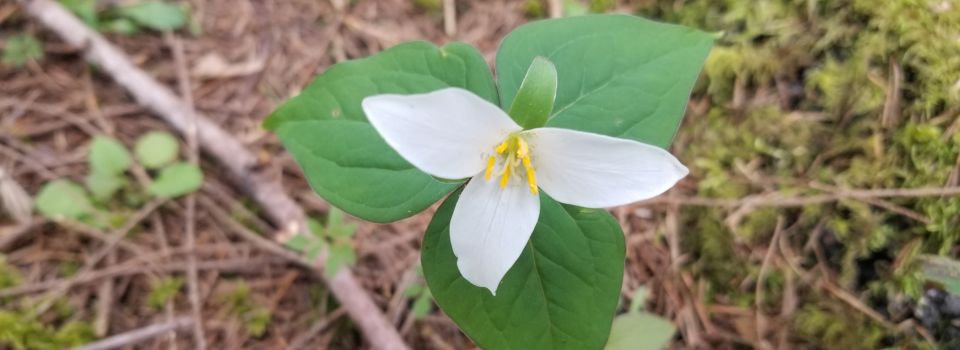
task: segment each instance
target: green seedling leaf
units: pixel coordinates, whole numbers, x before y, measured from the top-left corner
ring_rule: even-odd
[[[325,234],[325,230],[321,222],[314,218],[310,217],[306,220],[309,231],[312,235],[317,238],[323,238]]]
[[[149,193],[155,196],[160,197],[172,198],[188,194],[197,190],[201,187],[203,179],[203,175],[199,167],[193,164],[187,163],[175,163],[161,170],[160,174],[154,182],[149,186]]]
[[[332,240],[347,239],[354,235],[358,227],[357,223],[348,223],[344,222],[343,217],[344,213],[336,208],[331,207],[328,216],[326,229],[325,231],[327,236]]]
[[[504,278],[494,296],[486,289],[475,286],[462,277],[457,267],[457,260],[452,250],[449,235],[449,224],[459,192],[449,196],[438,210],[428,228],[423,242],[422,265],[426,280],[437,303],[471,339],[484,349],[601,349],[607,340],[619,297],[624,267],[625,245],[623,233],[617,221],[606,211],[585,209],[561,204],[542,194],[540,219],[525,250]]]
[[[541,127],[545,124],[552,110],[557,90],[557,72],[555,67],[549,60],[538,56],[532,61],[522,82],[515,98],[509,109],[508,114],[521,126],[525,129]]]
[[[107,174],[96,172],[88,174],[85,178],[85,184],[95,200],[99,202],[104,202],[110,199],[121,189],[125,186],[127,182],[125,178],[121,176],[113,174]]]
[[[948,293],[956,295],[960,295],[960,262],[946,257],[927,255],[917,257],[921,264],[921,273],[925,279],[941,284]]]
[[[457,42],[440,48],[428,42],[412,42],[398,45],[368,58],[337,64],[318,77],[299,95],[278,108],[264,123],[265,128],[274,130],[302,168],[313,189],[333,205],[358,218],[376,222],[390,222],[411,216],[423,210],[457,187],[462,181],[442,182],[418,170],[397,154],[379,135],[368,122],[361,108],[362,99],[369,96],[388,93],[403,94],[424,93],[447,87],[462,87],[494,103],[498,101],[496,89],[491,73],[482,56],[474,48]]]
[[[93,28],[98,28],[98,18],[96,6],[96,0],[60,0],[61,4],[80,18],[89,26]]]
[[[83,188],[79,185],[69,180],[56,180],[45,185],[38,194],[36,199],[35,206],[45,217],[55,220],[67,219],[79,221],[92,215],[95,213],[95,209]]]
[[[130,156],[126,148],[117,140],[113,138],[104,136],[96,136],[92,142],[90,148],[88,161],[92,173],[108,175],[118,175],[123,173],[128,170],[131,164]]]
[[[630,313],[636,313],[642,311],[646,302],[647,291],[645,287],[641,286],[635,291],[630,305],[629,309],[628,309]]]
[[[285,245],[290,249],[300,252],[305,252],[310,244],[312,240],[308,236],[301,234],[297,234],[287,241]]]
[[[187,22],[187,13],[183,7],[159,1],[144,1],[133,5],[121,7],[118,10],[119,15],[129,19],[144,27],[159,31],[174,30],[183,27]]]
[[[105,21],[99,27],[100,31],[105,32],[116,33],[124,35],[131,35],[136,34],[140,32],[140,28],[137,24],[130,20],[126,18],[118,18]]]
[[[556,100],[546,126],[579,130],[635,140],[665,148],[669,146],[683,116],[690,92],[714,40],[712,35],[681,26],[661,23],[627,15],[589,15],[534,22],[520,27],[509,34],[501,44],[496,61],[502,107],[507,108],[516,99],[529,66],[538,57],[544,57],[555,65],[558,76]]]
[[[618,317],[614,320],[608,343],[604,349],[607,350],[657,350],[664,349],[669,343],[676,333],[676,328],[671,322],[651,314],[641,312],[626,314]]]
[[[414,315],[415,319],[421,319],[425,317],[429,314],[432,309],[433,299],[431,295],[428,290],[424,290],[424,292],[420,294],[414,302],[411,309]]]
[[[168,132],[154,131],[146,134],[139,138],[135,146],[135,153],[139,162],[145,167],[151,169],[156,169],[164,166],[174,161],[177,157],[179,149],[179,144],[176,138]]]
[[[7,40],[3,49],[2,64],[19,67],[30,61],[36,61],[40,60],[44,57],[44,53],[42,45],[36,38],[28,34],[21,34],[12,37]]]
[[[342,269],[353,265],[356,261],[356,257],[354,249],[351,244],[335,244],[330,247],[329,254],[325,263],[324,270],[324,274],[328,277],[332,278],[338,272]]]

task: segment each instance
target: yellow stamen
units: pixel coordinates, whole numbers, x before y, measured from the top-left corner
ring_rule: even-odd
[[[492,156],[490,157],[489,157],[487,165],[484,176],[485,180],[488,181],[490,180],[493,173],[496,159],[496,157]]]
[[[529,186],[531,193],[535,195],[538,194],[538,188],[535,174],[534,170],[530,167],[526,167],[526,173],[528,181]],[[525,161],[525,165],[529,162]]]
[[[502,154],[507,150],[508,146],[509,139],[506,141],[505,141],[496,147],[495,151],[499,154]]]
[[[508,184],[511,173],[511,168],[513,167],[507,166],[504,169],[504,171],[500,181],[500,186],[501,188],[505,188]]]
[[[529,156],[529,147],[527,143],[521,138],[517,138],[518,147],[517,152],[517,156],[522,159],[528,158]]]

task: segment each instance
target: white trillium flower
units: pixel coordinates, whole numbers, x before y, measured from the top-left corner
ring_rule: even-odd
[[[464,89],[447,88],[424,94],[406,95],[385,94],[367,97],[361,103],[369,121],[391,147],[410,163],[426,173],[442,179],[461,179],[470,177],[455,206],[449,229],[451,243],[461,275],[472,284],[489,289],[494,295],[500,282],[521,254],[533,231],[540,214],[540,189],[559,202],[590,208],[612,207],[650,198],[663,193],[688,174],[688,169],[669,153],[658,147],[634,141],[574,130],[546,127],[524,130],[497,106]]]

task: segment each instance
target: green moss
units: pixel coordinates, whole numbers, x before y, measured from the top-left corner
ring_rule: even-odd
[[[960,135],[953,126],[960,108],[960,8],[948,2],[921,0],[889,0],[880,5],[874,0],[810,1],[806,0],[718,1],[692,1],[652,0],[639,5],[641,15],[724,33],[706,63],[702,80],[693,95],[709,104],[706,113],[693,115],[682,130],[681,159],[690,166],[699,197],[738,198],[774,191],[792,195],[817,195],[826,192],[812,181],[842,189],[946,187],[960,157]],[[752,307],[753,289],[741,287],[756,278],[759,262],[745,258],[750,245],[766,245],[779,216],[791,230],[789,240],[806,269],[819,261],[808,248],[815,243],[825,250],[826,264],[838,278],[837,283],[882,312],[891,299],[920,296],[924,284],[911,259],[918,254],[954,254],[960,237],[960,197],[886,197],[885,202],[919,213],[929,224],[863,200],[844,200],[793,208],[757,208],[743,216],[734,230],[727,221],[729,208],[684,208],[684,252],[696,258],[687,268],[708,288],[708,300]],[[794,324],[800,343],[814,347],[837,348],[916,347],[916,339],[892,334],[807,285],[800,285],[798,292],[802,308]],[[766,288],[775,288],[782,271],[770,271]],[[821,232],[818,240],[811,240],[812,232]],[[762,302],[778,302],[772,296]]]

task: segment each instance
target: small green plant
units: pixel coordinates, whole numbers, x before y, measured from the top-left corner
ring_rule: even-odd
[[[433,297],[428,287],[426,286],[421,265],[416,265],[416,280],[407,287],[404,291],[404,295],[414,300],[411,309],[411,311],[416,319],[421,319],[427,316],[433,309]]]
[[[101,10],[98,5],[96,0],[61,0],[62,4],[83,20],[90,26],[104,32],[111,32],[130,35],[139,33],[145,29],[159,31],[177,30],[184,27],[189,21],[189,16],[186,7],[163,1],[157,1],[149,0],[130,3],[126,2],[121,5],[113,5]]]
[[[44,53],[42,43],[33,36],[25,33],[8,38],[3,49],[2,63],[6,65],[11,65],[16,67],[20,67],[30,61],[39,61],[44,57]]]
[[[158,280],[153,283],[149,294],[147,300],[148,305],[155,310],[160,310],[180,291],[184,284],[184,280],[182,278],[174,277],[165,277],[159,280]]]
[[[278,135],[300,166],[313,188],[332,205],[360,219],[385,223],[412,216],[443,200],[424,235],[421,258],[424,275],[438,306],[481,348],[599,349],[606,343],[623,280],[625,243],[621,227],[605,208],[650,198],[666,191],[689,171],[667,151],[682,120],[692,87],[717,36],[689,28],[623,15],[587,15],[533,22],[517,28],[503,39],[496,55],[496,80],[478,50],[460,42],[438,47],[426,42],[403,43],[367,58],[333,66],[314,80],[300,95],[281,105],[263,124]],[[303,237],[293,242],[294,250],[314,251],[322,239]],[[329,248],[331,258],[354,257],[344,244]],[[616,1],[591,1],[592,10],[609,10]]]
[[[643,306],[645,302],[646,290],[641,287],[635,293],[627,313],[619,316],[614,319],[609,340],[604,350],[656,350],[665,349],[675,334],[677,330],[673,323],[656,315],[643,311]]]
[[[260,337],[265,333],[270,323],[272,317],[269,309],[265,307],[255,304],[251,299],[249,286],[241,280],[232,290],[224,294],[222,298],[230,314],[240,320],[243,324],[245,330],[251,335],[255,337]]]
[[[343,217],[343,212],[332,207],[328,214],[325,226],[313,218],[308,220],[309,233],[300,233],[289,240],[286,245],[292,249],[301,252],[310,260],[314,260],[318,258],[324,247],[329,247],[328,255],[324,264],[324,274],[330,277],[334,276],[340,269],[351,266],[356,263],[356,253],[351,239],[356,232],[357,224],[344,222]]]
[[[178,145],[175,138],[167,133],[152,132],[138,139],[136,150],[137,161],[158,174],[145,190],[133,187],[127,175],[133,163],[131,155],[122,143],[111,137],[97,136],[90,143],[88,158],[89,172],[84,178],[85,187],[66,179],[59,179],[46,184],[37,195],[35,205],[41,214],[53,220],[69,220],[103,228],[111,226],[116,220],[116,211],[107,210],[118,193],[127,192],[129,197],[135,199],[145,193],[155,198],[174,198],[194,192],[202,185],[203,175],[199,167],[193,164],[175,161]],[[140,201],[131,200],[134,204]]]

